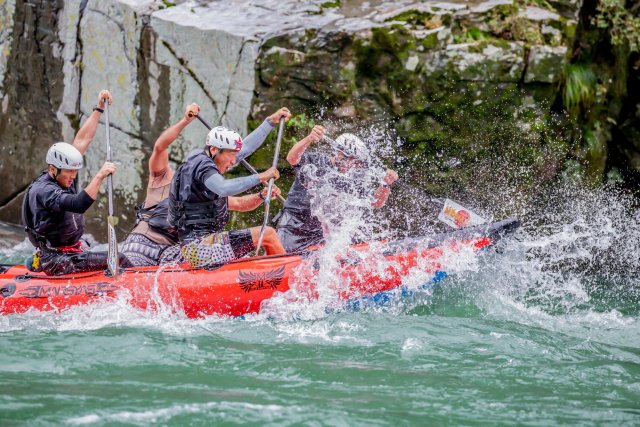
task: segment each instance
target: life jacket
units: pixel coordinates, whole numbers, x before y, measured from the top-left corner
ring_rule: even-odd
[[[223,230],[229,220],[228,203],[228,198],[219,196],[207,188],[204,182],[204,177],[214,173],[219,173],[213,159],[203,152],[189,158],[178,168],[172,182],[169,198],[168,222],[176,229],[181,240],[193,232],[200,232],[213,233]]]
[[[169,213],[169,208],[170,202],[168,197],[158,203],[147,208],[144,207],[144,202],[135,206],[136,216],[136,226],[141,222],[146,222],[150,228],[176,242],[178,239],[178,234],[176,228],[170,224],[167,218]]]
[[[60,191],[77,194],[77,179],[70,188],[64,189],[45,171],[32,182],[27,190],[23,201],[21,214],[23,224],[28,237],[34,246],[41,249],[47,249],[74,246],[79,242],[85,227],[85,222],[82,214],[65,211],[60,212],[49,209],[44,206],[44,197],[51,192]]]

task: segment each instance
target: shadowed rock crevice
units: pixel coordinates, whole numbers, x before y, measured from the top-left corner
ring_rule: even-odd
[[[146,154],[150,155],[155,141],[165,128],[170,126],[170,71],[169,67],[157,63],[155,49],[157,36],[150,26],[144,25],[141,34],[140,46],[138,50],[138,73],[139,97],[141,124],[141,137],[147,150]]]
[[[62,99],[63,89],[62,60],[56,57],[53,51],[59,47],[61,43],[57,36],[58,14],[62,7],[62,0],[41,2],[16,1],[12,42],[10,47],[3,87],[4,97],[2,102],[7,106],[0,115],[0,150],[3,160],[0,164],[0,204],[5,205],[33,180],[43,168],[46,151],[51,144],[62,139],[60,124],[57,119],[55,113]],[[5,216],[0,212],[0,219],[16,222],[16,218]]]
[[[75,55],[72,61],[75,64],[82,64],[83,44],[81,34],[81,25],[88,1],[89,0],[82,0],[79,6],[78,14],[79,14],[76,27],[76,48]],[[76,114],[79,118],[79,113],[81,108],[82,90],[82,85],[78,85],[78,95],[76,101]],[[82,74],[83,66],[78,66],[78,78],[81,83],[82,80]],[[77,120],[74,127],[75,132],[79,131],[80,124],[80,120]]]

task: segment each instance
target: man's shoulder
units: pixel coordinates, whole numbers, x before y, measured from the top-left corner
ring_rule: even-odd
[[[209,157],[205,155],[198,155],[196,160],[197,164],[196,165],[195,178],[200,179],[204,181],[214,174],[218,174],[220,173],[214,161]]]
[[[62,190],[62,187],[59,186],[56,181],[53,180],[49,174],[45,172],[40,175],[34,182],[33,190],[39,193],[43,193],[54,192],[58,190]]]
[[[299,164],[301,165],[306,164],[313,164],[317,166],[322,166],[328,164],[329,160],[327,155],[318,151],[306,151],[303,155],[301,160]]]

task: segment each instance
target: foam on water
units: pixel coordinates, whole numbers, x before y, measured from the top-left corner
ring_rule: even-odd
[[[639,322],[640,308],[640,280],[638,260],[640,256],[640,226],[635,215],[634,198],[611,189],[588,191],[565,186],[548,194],[548,203],[531,211],[531,217],[516,235],[501,242],[498,253],[486,257],[479,272],[458,279],[474,289],[475,303],[485,311],[488,316],[584,337],[590,337],[622,345],[625,341],[640,342]]]
[[[594,330],[620,330],[610,338],[616,342],[626,334],[639,338],[637,325],[640,317],[640,248],[640,228],[638,212],[633,197],[609,188],[588,190],[565,186],[541,194],[525,208],[518,206],[524,224],[520,231],[500,242],[497,252],[491,249],[479,257],[469,248],[444,251],[441,261],[450,277],[443,282],[444,286],[457,288],[479,308],[486,316],[584,335]],[[290,321],[327,319],[346,308],[342,295],[349,289],[351,277],[344,275],[344,263],[365,263],[376,268],[381,275],[392,265],[383,256],[384,244],[375,242],[412,233],[422,234],[435,231],[434,218],[428,219],[406,209],[400,214],[394,213],[392,220],[381,215],[373,207],[374,191],[383,180],[385,168],[376,158],[393,156],[399,144],[379,127],[371,127],[360,133],[370,151],[364,160],[368,168],[332,168],[321,174],[311,166],[303,170],[312,184],[309,189],[314,212],[321,220],[327,239],[326,244],[298,267],[289,291],[264,302],[261,315],[247,317],[243,321],[255,324],[277,322],[294,331]],[[197,333],[236,321],[214,317],[200,320],[187,320],[176,301],[167,304],[157,295],[157,281],[152,308],[144,312],[131,306],[125,293],[115,301],[77,307],[57,314],[35,312],[0,318],[0,328],[6,331],[30,329],[68,331],[96,330],[113,326],[156,328],[168,333],[185,334]],[[405,314],[430,303],[435,275],[426,271],[430,261],[425,259],[404,278],[403,288],[411,292],[398,291],[390,304],[383,307],[359,305],[359,309]],[[0,253],[5,260],[28,251],[27,243],[23,242],[14,248]],[[373,242],[367,253],[354,251],[351,246],[354,241]],[[328,144],[319,144],[319,150],[332,157]],[[418,191],[413,194],[416,206],[423,202]],[[501,209],[513,202],[506,194]],[[315,333],[299,331],[302,336]],[[497,193],[491,199],[500,200]],[[315,268],[318,274],[309,274]]]

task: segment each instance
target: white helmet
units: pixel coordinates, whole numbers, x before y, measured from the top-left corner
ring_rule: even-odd
[[[355,135],[350,133],[344,133],[337,137],[335,141],[336,143],[334,148],[338,150],[347,156],[356,158],[362,160],[367,160],[368,156],[368,150],[365,144],[362,139]]]
[[[243,141],[240,135],[236,132],[220,126],[218,126],[210,130],[206,138],[206,145],[216,147],[220,149],[229,149],[238,151],[242,149]]]
[[[46,163],[59,169],[78,170],[83,167],[83,157],[79,150],[72,145],[64,142],[59,142],[52,145],[48,151],[46,157]]]

